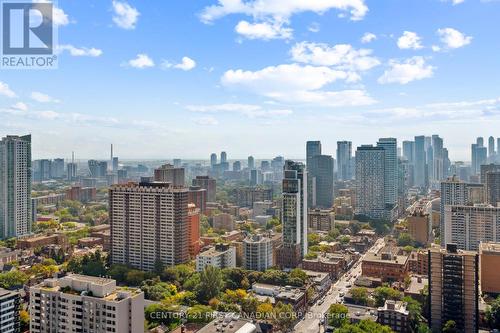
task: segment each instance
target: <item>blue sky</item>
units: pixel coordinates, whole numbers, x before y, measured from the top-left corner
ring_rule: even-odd
[[[69,157],[73,149],[80,158],[107,158],[109,143],[114,143],[117,154],[123,158],[208,158],[209,152],[226,150],[231,158],[243,158],[251,154],[259,158],[281,155],[292,158],[303,157],[306,139],[322,140],[325,153],[334,155],[337,140],[351,140],[356,145],[376,142],[376,138],[391,136],[404,140],[420,134],[441,134],[452,159],[469,159],[469,145],[478,136],[500,136],[500,41],[499,32],[500,0],[458,0],[180,0],[117,1],[99,0],[59,0],[56,20],[59,33],[59,68],[55,70],[20,71],[0,70],[0,135],[32,132],[34,157]]]

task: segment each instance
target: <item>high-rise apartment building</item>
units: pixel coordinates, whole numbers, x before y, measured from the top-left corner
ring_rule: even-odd
[[[384,185],[385,171],[385,149],[382,147],[375,147],[371,145],[364,145],[357,148],[356,153],[356,191],[357,195],[356,212],[358,214],[367,216],[373,218],[383,218],[385,215],[385,189]]]
[[[487,205],[478,205],[473,206],[457,205],[446,205],[444,209],[444,244],[453,243],[457,245],[458,249],[476,251],[478,250],[480,242],[500,242],[500,207],[494,207]]]
[[[198,186],[206,190],[207,192],[207,201],[210,202],[215,202],[216,198],[216,180],[207,176],[196,176],[196,178],[192,180],[192,185],[194,186]]]
[[[500,270],[498,269],[500,266],[500,243],[495,243],[481,242],[479,249],[479,256],[480,274],[479,272],[481,293],[487,293],[491,294],[496,295],[500,294]]]
[[[427,174],[425,141],[425,136],[415,136],[415,151],[414,174],[414,184],[420,188],[424,188],[428,186],[427,178]]]
[[[278,252],[278,265],[282,267],[291,268],[296,267],[307,252],[308,247],[307,242],[307,215],[308,209],[307,202],[307,182],[308,174],[305,167],[302,163],[286,160],[284,168],[284,178],[282,184],[283,197],[282,200],[282,223],[283,243]]]
[[[394,138],[381,138],[377,143],[377,147],[383,148],[385,153],[384,156],[384,194],[385,202],[386,206],[391,207],[396,205],[398,200],[398,168],[397,145],[397,140]]]
[[[308,195],[310,207],[314,207],[331,208],[333,203],[334,162],[332,157],[327,155],[315,155],[310,160],[308,167],[308,172],[311,189],[310,193]]]
[[[0,332],[5,333],[20,333],[20,320],[19,316],[20,304],[21,302],[19,293],[15,291],[11,291],[0,288]]]
[[[495,171],[497,172],[487,172],[486,175],[486,199],[488,203],[494,206],[500,207],[500,171]]]
[[[212,266],[220,269],[227,268],[232,268],[236,267],[236,248],[227,244],[216,244],[216,245],[203,252],[199,253],[196,257],[196,271],[200,272],[204,271],[207,266]]]
[[[146,182],[138,184],[115,185],[109,189],[109,216],[111,228],[111,257],[113,263],[126,264],[142,270],[151,271],[159,261],[168,266],[184,263],[189,260],[188,208],[188,188],[175,188],[170,183],[158,182]]]
[[[83,332],[106,333],[110,332],[133,333],[144,331],[144,294],[140,289],[128,288],[121,288],[116,286],[116,281],[111,279],[73,274],[57,279],[47,279],[41,283],[30,287],[30,303],[29,307],[30,319],[30,332],[35,333],[64,332]]]
[[[478,332],[479,315],[478,306],[478,254],[474,252],[464,251],[458,250],[455,244],[447,244],[446,249],[434,248],[428,251],[429,273],[428,272],[429,288],[429,325],[433,332],[441,332],[443,327],[448,321],[453,320],[456,324],[458,332],[469,333]]]
[[[500,172],[500,164],[495,164],[491,163],[489,164],[484,164],[480,166],[480,181],[482,184],[486,184],[486,174],[489,172]]]
[[[243,267],[248,270],[259,271],[264,271],[274,266],[273,257],[273,241],[268,237],[261,235],[251,235],[243,240]]]
[[[352,179],[353,175],[352,164],[352,142],[348,141],[337,141],[337,178],[340,180],[348,180]]]
[[[154,180],[161,182],[167,182],[171,183],[174,187],[181,187],[185,186],[185,168],[177,168],[170,164],[165,164],[159,168],[154,170]]]
[[[3,138],[0,142],[0,239],[15,237],[26,235],[31,232],[32,219],[31,204],[31,183],[32,179],[31,160],[31,135],[25,136],[8,136]]]
[[[440,213],[440,242],[444,247],[445,241],[445,235],[450,232],[446,230],[445,217],[445,207],[448,205],[470,205],[474,203],[478,203],[474,197],[474,189],[478,189],[478,192],[483,192],[483,186],[480,184],[476,184],[466,183],[462,181],[455,176],[453,176],[444,181],[441,182],[441,190]]]

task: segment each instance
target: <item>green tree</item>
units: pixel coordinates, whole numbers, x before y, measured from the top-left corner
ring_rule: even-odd
[[[218,296],[222,289],[224,285],[222,278],[221,270],[215,267],[209,265],[205,269],[200,275],[200,282],[197,289],[197,297],[200,303],[207,304],[209,300]]]
[[[112,276],[111,277],[119,282],[125,282],[126,277],[127,273],[132,269],[126,265],[122,264],[113,264],[108,271],[108,275]]]
[[[6,289],[10,289],[16,287],[20,287],[24,285],[28,280],[28,276],[24,273],[20,271],[16,270],[7,272],[3,273],[0,273],[0,287]]]
[[[368,301],[368,292],[366,288],[360,287],[355,287],[351,289],[351,295],[355,304],[362,305],[367,305]]]
[[[157,301],[163,300],[167,297],[175,295],[177,292],[176,286],[168,283],[162,282],[157,278],[149,279],[142,282],[141,289],[145,294],[145,298],[150,300]]]
[[[392,288],[381,286],[383,287],[378,287],[374,290],[373,295],[377,307],[379,307],[383,306],[386,300],[401,300],[402,296],[402,293]]]
[[[294,268],[289,274],[289,280],[294,279],[296,279],[302,282],[301,285],[305,284],[308,278],[307,274],[303,270],[299,268]]]
[[[212,314],[213,314],[213,310],[209,306],[201,305],[198,304],[188,309],[186,315],[188,322],[197,323],[206,323],[210,322],[214,318]]]
[[[405,246],[410,246],[414,247],[415,245],[415,241],[410,234],[406,233],[401,233],[398,238],[397,242],[398,246],[407,247]]]
[[[328,312],[328,325],[332,326],[336,328],[339,328],[348,323],[349,323],[348,313],[349,311],[347,307],[345,305],[341,304],[332,304],[329,309]]]
[[[283,304],[282,302],[278,302],[273,309],[272,322],[277,328],[283,332],[286,332],[292,328],[297,318],[296,314],[291,304]]]
[[[345,325],[336,331],[334,333],[394,333],[388,326],[384,326],[370,320],[363,320],[356,324],[349,324]]]
[[[29,330],[30,318],[29,314],[26,310],[22,309],[19,312],[19,316],[21,332],[25,332]]]
[[[136,286],[140,286],[143,281],[145,280],[146,276],[145,272],[138,270],[133,269],[133,270],[128,271],[125,278],[125,281],[127,285]]]
[[[459,331],[456,326],[456,322],[452,320],[448,320],[444,325],[442,331],[444,333],[458,333]]]
[[[486,312],[486,319],[488,322],[491,328],[493,328],[500,329],[500,296],[498,296],[487,309]]]

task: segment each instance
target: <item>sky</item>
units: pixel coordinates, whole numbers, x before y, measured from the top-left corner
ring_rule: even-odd
[[[53,70],[0,70],[0,135],[32,133],[33,139],[33,157],[38,158],[70,157],[73,150],[78,158],[108,158],[110,142],[114,144],[116,156],[132,159],[208,158],[211,152],[228,151],[228,158],[269,158],[280,155],[290,158],[304,158],[306,140],[321,140],[324,154],[335,155],[337,140],[351,140],[354,146],[375,143],[379,137],[395,137],[402,141],[421,135],[440,134],[453,160],[470,160],[470,146],[478,135],[500,137],[500,38],[499,32],[500,1],[492,0],[117,0],[59,0],[53,21],[58,27],[58,68]]]

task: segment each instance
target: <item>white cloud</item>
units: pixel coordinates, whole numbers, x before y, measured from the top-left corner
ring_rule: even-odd
[[[438,29],[437,33],[440,37],[442,43],[444,43],[447,48],[453,49],[462,47],[467,45],[471,43],[472,37],[464,35],[463,33],[455,29],[451,28],[444,28],[442,29]]]
[[[64,12],[64,10],[58,7],[54,6],[53,9],[53,15],[52,20],[53,18],[53,23],[57,26],[64,26],[69,24],[70,22],[68,15]],[[32,2],[37,3],[51,3],[47,0],[35,0]]]
[[[290,0],[286,1],[266,0],[250,0],[245,2],[242,0],[219,0],[218,4],[206,7],[201,14],[201,20],[206,23],[209,23],[224,16],[234,14],[243,14],[251,16],[255,18],[277,18],[286,19],[295,14],[308,11],[321,14],[333,9],[344,11],[349,11],[353,20],[360,20],[365,16],[368,10],[364,0],[323,0],[319,1],[303,0]]]
[[[192,59],[186,56],[182,58],[182,62],[180,64],[174,65],[174,68],[180,69],[186,71],[188,71],[194,69],[196,66],[196,62]]]
[[[102,51],[101,49],[93,48],[79,47],[79,48],[69,44],[65,44],[57,46],[57,51],[60,52],[67,51],[73,56],[80,56],[97,57],[101,56],[103,52]]]
[[[56,26],[64,26],[69,24],[69,19],[67,14],[60,8],[54,7],[53,12],[53,21]]]
[[[112,4],[113,6],[113,13],[114,11],[113,22],[119,27],[128,30],[135,29],[140,13],[137,9],[129,5],[128,3],[114,0]]]
[[[138,54],[136,58],[129,60],[124,66],[128,66],[141,69],[152,67],[156,66],[155,65],[154,61],[146,54]]]
[[[14,91],[11,90],[8,84],[4,83],[5,82],[0,81],[0,95],[2,95],[11,98],[17,97],[17,96]]]
[[[292,37],[293,29],[284,27],[284,23],[272,22],[250,23],[246,21],[240,21],[235,28],[236,32],[246,38],[251,39],[271,40],[272,39],[289,39]]]
[[[186,106],[186,109],[193,112],[210,113],[236,113],[244,115],[250,118],[266,118],[281,117],[291,115],[294,111],[287,109],[273,109],[269,110],[265,109],[258,105],[246,104],[234,104],[228,103],[226,104],[204,105],[190,105]]]
[[[308,65],[304,66],[297,64],[284,64],[276,66],[270,66],[257,71],[231,70],[225,72],[221,79],[222,84],[227,87],[238,88],[246,90],[285,103],[301,103],[334,106],[368,105],[376,102],[362,90],[328,91],[320,90],[329,84],[341,80],[349,82],[359,78],[345,71],[337,70],[323,66],[312,66]]]
[[[17,102],[11,106],[11,109],[21,111],[26,111],[28,110],[28,106],[25,103],[21,102]]]
[[[376,58],[371,56],[373,50],[365,49],[360,49],[358,50],[348,44],[340,44],[332,46],[321,43],[316,43],[302,42],[295,45],[291,50],[292,59],[295,61],[310,64],[322,66],[333,66],[338,69],[357,72],[358,71],[366,71],[380,64],[379,60]]]
[[[51,102],[56,103],[60,103],[60,101],[46,94],[40,92],[34,91],[33,93],[32,91],[30,98],[40,103],[47,103]]]
[[[394,60],[390,60],[389,63],[390,68],[385,71],[383,75],[379,77],[378,82],[382,84],[393,83],[407,84],[412,81],[419,80],[432,77],[435,67],[426,64],[425,59],[420,56],[416,56],[405,60],[406,61],[401,62]]]
[[[272,95],[274,90],[281,90],[285,91],[290,90],[314,90],[319,89],[327,84],[340,80],[344,80],[348,78],[347,72],[334,70],[327,67],[305,66],[297,64],[284,64],[276,66],[270,66],[257,71],[231,70],[225,72],[221,80],[224,86],[240,86],[252,90]]]
[[[204,117],[200,117],[191,119],[195,122],[195,123],[199,125],[210,126],[215,126],[219,124],[219,123],[217,119],[211,116],[208,116]]]
[[[196,65],[196,61],[186,56],[182,58],[182,62],[177,64],[173,64],[167,60],[163,60],[161,64],[161,68],[164,69],[174,68],[179,69],[186,71],[189,71],[195,68],[197,64]]]
[[[454,5],[457,5],[462,3],[466,1],[464,0],[441,0],[445,2],[450,2]]]
[[[368,32],[364,34],[361,39],[361,42],[365,44],[368,43],[369,43],[377,39],[377,36],[375,34]]]
[[[397,44],[400,49],[420,49],[424,46],[421,45],[421,39],[415,32],[405,31],[404,31],[403,35],[398,39]]]

